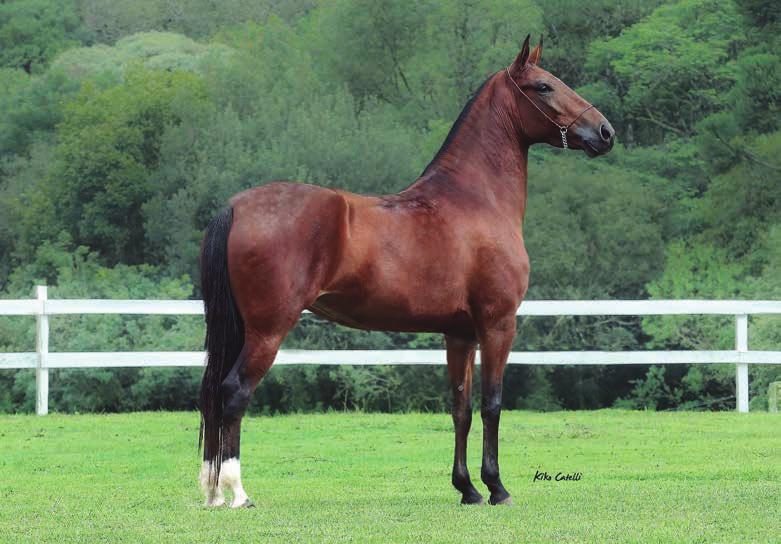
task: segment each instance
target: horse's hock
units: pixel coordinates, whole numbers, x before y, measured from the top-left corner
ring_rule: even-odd
[[[781,402],[781,381],[778,381],[770,383],[768,391],[768,408],[769,412],[775,413],[779,412],[779,405]]]

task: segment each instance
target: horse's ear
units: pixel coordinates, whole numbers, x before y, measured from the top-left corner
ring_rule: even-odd
[[[511,71],[518,72],[522,70],[528,62],[530,49],[529,42],[530,44],[530,33],[526,38],[523,44],[522,48],[520,52],[513,63],[511,67]]]
[[[541,34],[539,42],[529,55],[528,63],[538,65],[541,58],[542,53],[543,41],[543,37]]]

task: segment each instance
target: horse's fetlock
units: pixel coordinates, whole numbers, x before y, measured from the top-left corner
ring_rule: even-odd
[[[498,466],[483,466],[481,469],[481,479],[489,488],[492,486],[496,486],[501,484],[500,480],[500,476]]]
[[[454,467],[451,480],[454,487],[459,490],[463,492],[467,487],[471,487],[471,483],[470,476],[466,467]]]

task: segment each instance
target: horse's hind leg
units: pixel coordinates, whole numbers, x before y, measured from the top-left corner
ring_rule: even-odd
[[[223,381],[221,388],[223,403],[223,419],[225,427],[221,457],[221,466],[217,494],[227,491],[232,494],[231,508],[253,507],[241,483],[240,464],[240,444],[241,422],[254,390],[272,365],[284,335],[280,334],[259,334],[247,329],[244,348],[234,366]]]
[[[452,482],[455,488],[462,493],[461,504],[483,504],[483,498],[475,488],[471,481],[467,466],[467,441],[472,419],[472,403],[471,398],[473,365],[474,367],[476,342],[446,336],[448,372],[453,393],[453,402],[452,415],[455,431],[455,449],[452,476]]]
[[[250,505],[249,501],[241,483],[239,463],[240,430],[241,420],[255,388],[272,365],[282,340],[299,319],[301,311],[316,300],[327,280],[336,270],[336,260],[346,227],[347,205],[343,197],[332,191],[299,184],[272,184],[259,189],[245,192],[232,199],[231,215],[226,214],[218,225],[220,234],[224,233],[227,218],[232,220],[225,250],[206,235],[203,253],[225,258],[211,279],[220,280],[229,277],[229,292],[244,324],[244,343],[239,357],[225,365],[232,364],[226,375],[220,368],[219,388],[216,380],[211,380],[211,400],[220,399],[219,409],[210,411],[219,415],[219,426],[211,425],[208,442],[219,442],[218,453],[212,448],[204,458],[220,460],[219,486],[233,493],[232,507]],[[224,323],[214,322],[213,330],[219,332]],[[221,291],[214,297],[219,304]]]

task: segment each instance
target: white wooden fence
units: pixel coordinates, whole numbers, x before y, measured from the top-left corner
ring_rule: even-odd
[[[518,312],[519,316],[611,315],[731,315],[735,317],[736,339],[734,350],[688,351],[574,351],[512,352],[508,360],[512,364],[559,365],[729,363],[736,365],[736,407],[739,412],[749,412],[748,364],[781,364],[781,351],[752,351],[748,349],[748,315],[781,314],[781,301],[698,300],[562,301],[525,301]],[[42,416],[48,412],[49,368],[204,366],[204,352],[49,352],[49,317],[58,315],[99,314],[197,315],[203,313],[202,301],[152,300],[47,299],[47,286],[36,286],[37,299],[19,300],[0,300],[0,315],[36,315],[36,351],[27,353],[0,353],[0,369],[35,368],[37,393],[36,412]],[[445,364],[445,350],[281,350],[274,364],[339,364],[362,365],[385,364]]]

